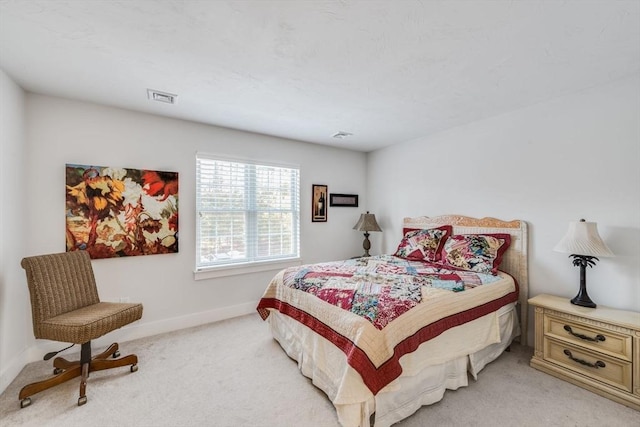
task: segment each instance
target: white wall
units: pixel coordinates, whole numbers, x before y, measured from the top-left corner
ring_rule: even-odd
[[[546,292],[572,298],[578,291],[579,271],[565,255],[551,251],[567,230],[569,221],[584,218],[598,223],[599,233],[617,257],[604,259],[587,272],[587,289],[595,303],[640,311],[640,74],[609,85],[592,89],[470,124],[418,140],[370,153],[368,161],[369,199],[368,207],[375,213],[384,232],[382,241],[377,240],[383,253],[394,251],[401,237],[401,220],[406,216],[457,214],[479,217],[489,216],[505,219],[522,219],[528,221],[530,241],[529,250],[530,296]]]
[[[24,167],[25,151],[24,127],[25,123],[25,96],[23,91],[0,69],[0,290],[0,392],[7,386],[13,377],[19,373],[23,366],[23,352],[32,336],[28,298],[28,291],[23,277],[24,273],[20,266],[20,262],[25,250],[25,234],[26,222],[24,221],[25,203],[24,195],[26,188],[24,180],[27,172]]]
[[[143,320],[96,341],[96,346],[115,340],[122,341],[222,319],[255,311],[255,306],[275,271],[196,281],[193,276],[195,261],[195,156],[197,151],[299,165],[301,172],[301,253],[304,263],[347,258],[362,252],[362,235],[351,229],[366,206],[366,154],[210,126],[91,104],[32,94],[26,94],[26,133],[27,159],[22,164],[18,161],[11,167],[26,171],[26,184],[22,191],[14,190],[2,198],[26,204],[26,210],[12,211],[11,217],[22,215],[24,226],[13,230],[6,247],[13,249],[18,240],[24,248],[5,262],[21,277],[11,284],[13,313],[4,312],[2,346],[17,343],[29,336],[28,342],[8,351],[8,357],[18,364],[38,359],[46,352],[61,347],[56,343],[33,339],[29,316],[27,328],[10,329],[5,325],[26,322],[22,313],[31,314],[24,273],[19,267],[20,256],[64,251],[65,163],[177,171],[179,175],[180,251],[174,254],[94,260],[93,265],[101,298],[107,300],[125,297],[144,303]],[[327,223],[311,223],[311,184],[327,184],[330,192],[360,194],[360,208],[329,208]],[[4,360],[0,372],[4,376]],[[20,182],[12,178],[9,183]]]

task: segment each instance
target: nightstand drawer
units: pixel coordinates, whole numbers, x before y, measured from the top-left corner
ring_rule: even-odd
[[[615,357],[621,358],[628,361],[632,361],[632,336],[618,333],[593,325],[557,317],[545,313],[544,327],[545,335],[602,353]]]
[[[632,392],[632,364],[606,355],[588,350],[568,343],[545,337],[544,340],[544,359],[569,369],[573,371],[629,392]]]

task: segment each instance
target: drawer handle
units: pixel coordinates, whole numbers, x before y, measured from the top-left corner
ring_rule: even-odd
[[[573,357],[571,352],[565,348],[564,353],[566,355],[572,360],[586,366],[594,368],[605,368],[606,366],[604,362],[600,361],[596,361],[595,364],[586,361],[581,359],[575,358]]]
[[[573,332],[571,327],[568,325],[564,325],[564,329],[572,335],[583,340],[585,340],[593,342],[604,341],[606,340],[605,336],[599,334],[594,338],[581,334]]]

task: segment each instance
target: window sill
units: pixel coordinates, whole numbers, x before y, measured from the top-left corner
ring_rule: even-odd
[[[301,258],[292,258],[287,260],[267,261],[263,262],[245,263],[240,264],[215,267],[210,267],[202,270],[194,271],[194,280],[204,280],[214,278],[254,273],[266,271],[279,271],[285,268],[301,265]]]

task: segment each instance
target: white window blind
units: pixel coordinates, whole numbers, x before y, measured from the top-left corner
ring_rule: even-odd
[[[196,271],[210,267],[295,258],[299,257],[299,169],[295,168],[224,159],[198,154],[196,158]]]

